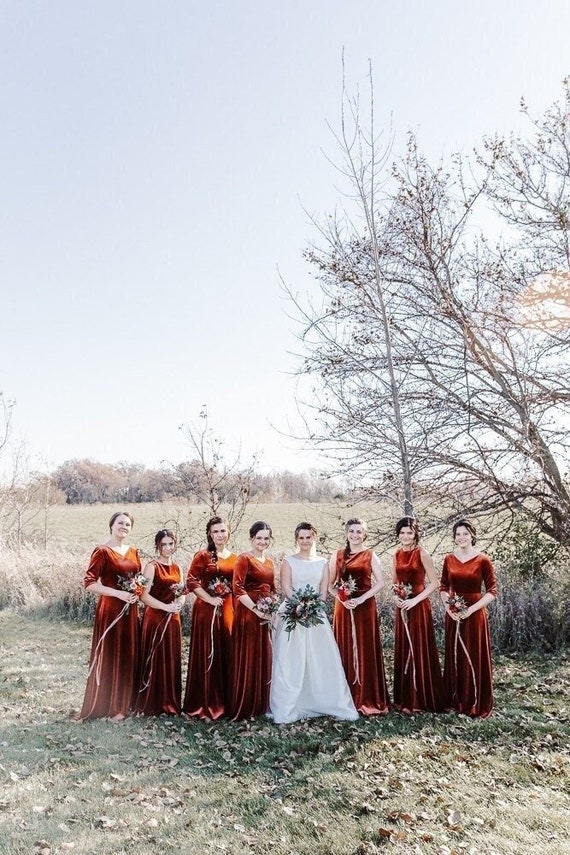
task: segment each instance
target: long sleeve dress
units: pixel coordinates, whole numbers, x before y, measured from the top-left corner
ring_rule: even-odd
[[[226,714],[229,700],[229,668],[231,636],[234,617],[234,608],[232,590],[233,571],[237,556],[233,553],[225,558],[215,558],[209,550],[202,550],[195,555],[191,563],[187,577],[186,587],[191,593],[200,587],[213,596],[217,595],[210,587],[216,579],[223,581],[230,592],[223,596],[223,605],[217,608],[196,596],[192,609],[191,635],[187,679],[182,711],[192,717],[215,720]]]
[[[347,683],[337,646],[328,619],[324,616],[321,624],[305,627],[299,624],[288,634],[281,619],[284,603],[277,612],[273,643],[273,666],[270,693],[270,704],[271,712],[276,723],[288,723],[304,718],[327,715],[341,719],[354,720],[358,717]],[[308,584],[318,593],[321,584],[323,573],[327,571],[327,560],[323,558],[306,560],[293,555],[286,558],[291,568],[293,590],[305,589]]]
[[[334,606],[333,630],[339,649],[348,684],[357,710],[364,715],[385,714],[389,709],[389,699],[384,667],[381,635],[375,597],[371,597],[353,610],[349,610],[337,599]],[[370,590],[373,584],[372,563],[372,551],[364,550],[345,556],[344,551],[339,550],[336,561],[336,580],[341,582],[353,579],[356,587],[351,596],[355,598]]]
[[[443,709],[443,682],[437,647],[430,600],[427,597],[410,610],[403,612],[400,608],[395,608],[394,673],[393,703],[395,708],[404,713],[410,713],[426,711],[439,712]],[[413,586],[409,597],[415,597],[425,589],[425,571],[421,557],[421,549],[417,547],[410,550],[399,549],[395,555],[395,574],[398,582]]]
[[[181,623],[179,614],[158,609],[146,604],[142,624],[139,687],[134,711],[147,715],[179,715],[181,707]],[[154,579],[148,593],[153,597],[163,603],[172,603],[176,597],[173,587],[181,583],[181,569],[175,562],[169,565],[155,561]]]
[[[239,601],[239,597],[248,594],[255,603],[262,598],[276,594],[273,562],[268,558],[263,562],[248,554],[242,554],[237,558],[233,578],[233,590],[236,604],[232,638],[230,662],[230,716],[232,720],[248,719],[268,712],[272,662],[272,651],[269,625]]]
[[[136,681],[139,665],[139,624],[137,604],[129,604],[114,596],[102,595],[98,598],[95,614],[88,676],[85,694],[79,718],[83,720],[109,716],[126,715],[132,706],[137,686]],[[124,556],[109,546],[99,546],[93,551],[84,580],[84,588],[98,581],[109,588],[122,589],[118,579],[128,580],[141,571],[140,557],[136,549],[130,547]]]
[[[487,612],[486,608],[481,608],[464,620],[455,621],[446,613],[445,620],[445,659],[444,670],[445,708],[474,717],[488,717],[492,713],[493,699],[491,645]],[[447,554],[444,559],[440,590],[463,598],[468,606],[482,598],[482,586],[488,594],[497,595],[497,582],[494,568],[488,556],[479,554],[463,562],[453,554]]]

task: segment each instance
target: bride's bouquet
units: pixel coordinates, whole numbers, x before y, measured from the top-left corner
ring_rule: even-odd
[[[318,593],[310,584],[303,589],[294,590],[291,595],[285,602],[281,616],[284,622],[285,631],[289,634],[299,625],[307,628],[325,623],[326,617],[325,604]]]

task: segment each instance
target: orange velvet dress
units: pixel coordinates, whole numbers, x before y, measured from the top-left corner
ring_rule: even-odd
[[[274,563],[267,557],[264,563],[248,554],[242,554],[237,558],[233,578],[233,590],[236,604],[232,638],[230,662],[230,688],[231,696],[229,713],[232,720],[248,719],[266,713],[269,708],[269,698],[272,664],[272,650],[269,624],[261,619],[238,600],[247,593],[254,602],[264,597],[276,594],[274,578]]]
[[[410,713],[427,711],[440,712],[443,708],[443,684],[430,602],[427,597],[409,611],[402,612],[399,608],[395,608],[394,677],[393,702],[395,708],[404,713]],[[415,597],[425,589],[425,570],[422,563],[420,547],[409,550],[399,549],[395,555],[395,573],[398,582],[413,586],[409,597]]]
[[[336,598],[334,608],[333,629],[340,653],[347,680],[356,709],[363,715],[386,714],[389,708],[389,698],[385,675],[380,628],[375,597],[371,597],[353,610],[348,609]],[[350,554],[346,557],[343,550],[338,550],[336,566],[336,581],[344,582],[352,577],[356,585],[352,598],[358,597],[371,588],[373,583],[372,564],[372,553],[369,549]]]
[[[95,615],[86,691],[79,719],[86,719],[126,715],[132,707],[137,687],[136,682],[139,665],[139,624],[137,604],[128,604],[115,596],[101,595],[98,600]],[[84,587],[98,581],[110,588],[121,589],[118,579],[131,577],[141,571],[141,563],[137,549],[129,548],[124,556],[108,546],[101,546],[94,549],[84,580]]]
[[[213,596],[217,595],[209,588],[216,578],[224,581],[231,592],[223,597],[223,605],[217,608],[197,597],[193,605],[189,659],[185,695],[182,709],[186,714],[197,718],[215,720],[226,714],[229,701],[229,671],[231,635],[234,617],[234,607],[232,591],[233,570],[237,557],[234,553],[225,558],[214,558],[210,551],[202,550],[194,556],[189,569],[186,585],[191,593],[200,587]]]
[[[482,607],[463,621],[454,621],[446,612],[445,621],[445,660],[444,671],[445,707],[470,716],[485,718],[492,714],[493,702],[491,646],[487,610]],[[444,560],[440,588],[449,594],[463,597],[468,607],[482,597],[482,588],[496,597],[497,583],[494,568],[489,558],[482,553],[462,563],[454,554],[447,554]]]
[[[179,614],[168,612],[146,605],[142,622],[140,663],[141,667],[135,711],[147,715],[179,715],[181,707],[181,623]],[[181,571],[179,566],[173,563],[169,565],[155,561],[154,579],[148,593],[156,599],[166,604],[174,602],[175,594],[171,586],[181,584]]]

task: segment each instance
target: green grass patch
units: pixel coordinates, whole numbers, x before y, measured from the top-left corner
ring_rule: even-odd
[[[0,613],[0,853],[145,853],[272,852],[278,855],[362,855],[379,852],[432,853],[503,853],[540,852],[546,855],[569,852],[570,798],[570,661],[566,657],[513,659],[501,656],[495,665],[496,715],[482,722],[455,715],[384,716],[348,723],[323,718],[280,727],[265,718],[246,723],[189,723],[179,719],[129,719],[119,726],[104,720],[75,724],[68,716],[82,701],[90,637],[90,629],[6,610]]]

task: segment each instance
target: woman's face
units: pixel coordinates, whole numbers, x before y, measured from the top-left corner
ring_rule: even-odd
[[[120,514],[114,522],[111,528],[111,534],[119,540],[122,540],[129,535],[132,527],[131,519],[124,514]]]
[[[216,549],[222,549],[227,544],[229,537],[229,532],[226,523],[217,523],[212,525],[209,532]]]
[[[159,541],[158,548],[159,554],[161,557],[168,558],[172,556],[176,549],[176,541],[169,536],[165,536]]]
[[[366,537],[366,530],[362,524],[351,524],[346,530],[346,536],[349,544],[354,546],[361,545],[364,541]]]
[[[301,552],[305,552],[310,551],[315,541],[315,536],[313,531],[308,529],[301,529],[297,535],[296,542]]]
[[[269,529],[262,529],[255,534],[251,541],[252,547],[254,552],[261,553],[265,551],[269,546],[270,541],[271,537]]]
[[[410,546],[415,543],[415,534],[412,528],[408,526],[405,526],[400,529],[400,531],[398,535],[398,539],[404,547]]]
[[[457,546],[461,547],[472,546],[472,537],[471,533],[467,528],[463,526],[459,526],[456,531],[454,539]]]

